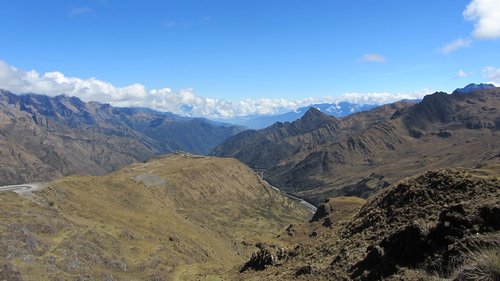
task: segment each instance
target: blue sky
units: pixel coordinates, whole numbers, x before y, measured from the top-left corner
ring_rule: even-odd
[[[29,88],[45,94],[54,94],[58,91],[120,105],[143,105],[179,113],[182,103],[201,107],[193,115],[222,116],[263,113],[295,107],[311,101],[331,100],[346,94],[390,93],[396,96],[442,90],[448,91],[471,82],[500,81],[500,5],[498,0],[421,0],[417,1],[379,0],[352,0],[348,1],[326,0],[224,0],[140,1],[120,0],[10,1],[0,0],[0,39],[0,60],[11,73],[0,78],[0,87],[21,91],[26,89],[11,81],[15,77],[26,80],[28,71],[33,70],[43,79],[49,79],[57,85],[50,89],[45,85]],[[80,91],[63,87],[59,83],[82,83],[86,81],[92,85]],[[100,88],[91,83],[95,80],[119,89],[97,94]],[[56,79],[53,75],[43,76],[48,72],[57,72],[65,77]],[[220,109],[202,109],[212,104],[220,104]],[[259,104],[263,108],[272,107],[271,111],[255,109]],[[177,108],[165,104],[179,102]],[[230,109],[248,106],[249,110]]]

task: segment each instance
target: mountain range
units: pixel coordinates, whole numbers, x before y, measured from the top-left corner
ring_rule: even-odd
[[[293,122],[278,123],[261,130],[248,130],[235,135],[213,150],[212,155],[236,158],[263,174],[270,183],[288,192],[317,204],[332,196],[356,196],[365,198],[377,191],[403,178],[437,168],[452,167],[484,167],[498,164],[500,155],[500,142],[498,136],[500,125],[500,88],[487,87],[468,91],[456,91],[451,94],[439,92],[426,96],[420,103],[402,102],[386,105],[367,111],[354,114],[339,119],[325,114],[314,108],[310,108],[303,117]]]
[[[261,129],[269,126],[277,122],[292,122],[302,117],[311,106],[326,114],[337,117],[343,117],[354,113],[372,109],[378,106],[374,104],[359,104],[342,101],[337,103],[328,103],[314,104],[304,107],[302,107],[294,111],[281,114],[248,116],[229,119],[225,120],[227,122],[239,125],[251,129]]]
[[[36,184],[0,188],[0,280],[305,280],[499,280],[500,176],[500,89],[485,84],[455,90],[452,94],[437,92],[419,101],[401,101],[338,118],[311,107],[294,122],[278,122],[264,129],[242,131],[241,127],[222,124],[204,119],[192,119],[142,108],[118,108],[65,96],[16,95],[5,91],[0,92],[0,179],[6,183],[44,181]],[[212,149],[210,157],[183,152],[155,155],[181,149],[203,154]],[[305,206],[302,198],[319,206],[313,215]]]
[[[215,146],[242,129],[237,126],[223,124],[200,118],[186,118],[142,108],[118,108],[95,102],[84,102],[77,98],[63,95],[54,97],[32,94],[17,95],[7,91],[0,90],[0,177],[0,184],[12,184],[48,180],[66,175],[81,174],[102,175],[131,163],[144,161],[155,155],[174,152],[180,150],[198,154],[206,154]]]

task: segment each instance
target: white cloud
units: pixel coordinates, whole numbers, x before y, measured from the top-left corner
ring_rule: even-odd
[[[472,41],[468,39],[459,38],[459,39],[453,41],[444,46],[440,49],[440,52],[444,54],[448,54],[457,50],[461,48],[466,48],[471,46]]]
[[[473,34],[474,37],[482,39],[489,39],[500,38],[500,0],[472,0],[463,13],[463,15],[467,20],[475,22],[474,23],[475,28]]]
[[[469,74],[462,70],[459,70],[457,74],[456,75],[457,78],[463,78],[469,76]]]
[[[495,84],[495,86],[500,87],[500,68],[497,68],[489,66],[484,68],[483,69],[483,73],[486,79],[488,79],[488,82],[491,83]]]
[[[373,62],[382,63],[386,62],[386,58],[379,54],[373,53],[371,54],[365,54],[360,60],[360,62]]]
[[[289,100],[281,98],[272,99],[268,98],[231,101],[222,99],[201,97],[196,95],[193,89],[183,89],[176,91],[169,88],[153,89],[148,90],[144,85],[134,84],[123,87],[117,87],[108,82],[92,78],[84,79],[66,76],[60,72],[53,72],[39,73],[33,70],[27,71],[17,69],[0,60],[0,88],[17,93],[34,93],[52,96],[63,94],[78,97],[85,101],[96,101],[124,107],[131,106],[152,108],[161,111],[166,111],[184,115],[214,118],[229,118],[237,116],[244,116],[258,114],[271,114],[291,111],[301,107],[316,103],[334,103],[342,101],[364,104],[383,104],[404,99],[410,99],[421,98],[431,91],[423,90],[418,92],[397,94],[389,93],[346,93],[338,97],[307,98],[296,100]]]
[[[339,97],[334,98],[330,98],[331,102],[343,101],[347,101],[352,103],[365,104],[376,104],[378,105],[385,104],[406,99],[420,99],[427,95],[433,93],[428,89],[424,89],[420,91],[411,92],[407,93],[392,93],[384,92],[362,93],[352,92],[343,94]]]

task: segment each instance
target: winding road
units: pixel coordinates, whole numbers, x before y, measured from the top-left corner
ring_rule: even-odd
[[[292,195],[285,192],[282,192],[284,195],[293,200],[297,201],[301,204],[309,211],[314,214],[317,211],[317,207],[306,201],[298,197]]]
[[[270,184],[270,183],[263,179],[270,187],[278,192],[279,192],[291,199],[298,202],[304,206],[308,211],[314,214],[316,212],[317,208],[317,207],[306,201],[300,198],[285,192],[284,192],[278,188]]]
[[[20,185],[14,185],[0,186],[0,192],[10,192],[8,191],[19,193],[29,192],[37,190],[39,188],[38,184],[22,184]]]
[[[0,192],[14,192],[23,194],[27,192],[31,192],[39,189],[39,185],[37,184],[22,184],[20,185],[14,185],[0,186]],[[306,209],[312,213],[315,213],[317,209],[315,206],[306,201],[302,199],[282,191],[278,188],[274,186],[273,186],[268,183],[270,187],[279,192],[283,194],[289,198],[298,202],[303,205]]]

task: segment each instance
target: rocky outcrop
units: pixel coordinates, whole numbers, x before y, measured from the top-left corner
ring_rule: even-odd
[[[347,230],[342,234],[345,239],[358,239],[373,237],[366,247],[366,255],[359,260],[350,268],[351,278],[360,280],[385,278],[395,274],[402,268],[420,268],[431,271],[437,268],[443,269],[441,274],[447,275],[458,265],[454,264],[468,249],[474,249],[475,246],[485,247],[499,237],[500,225],[500,181],[496,178],[478,177],[461,170],[440,170],[426,173],[416,178],[404,181],[392,187],[373,198],[364,206],[354,220],[346,226]],[[331,266],[335,266],[345,263],[347,259],[337,256]],[[351,245],[344,247],[345,252],[351,247]]]
[[[266,245],[262,243],[258,243],[256,246],[259,250],[253,253],[250,259],[244,264],[240,270],[240,272],[244,272],[251,269],[254,270],[263,270],[270,266],[274,266],[283,261],[285,257],[285,252],[284,248],[281,248],[275,245]]]
[[[484,171],[457,169],[432,170],[418,176],[404,180],[383,190],[369,199],[363,207],[359,210],[350,198],[333,198],[319,206],[317,212],[308,225],[312,235],[286,248],[286,258],[277,266],[269,266],[264,271],[245,273],[244,278],[255,280],[270,278],[285,280],[301,279],[297,272],[306,272],[308,280],[434,280],[438,277],[454,280],[480,280],[464,278],[474,271],[482,270],[478,276],[492,274],[498,276],[497,272],[500,244],[500,180],[497,176],[485,176]],[[481,263],[490,262],[490,269],[487,265],[477,265]],[[339,216],[341,210],[349,211]],[[351,218],[352,210],[358,211]],[[296,233],[305,231],[295,228]]]

